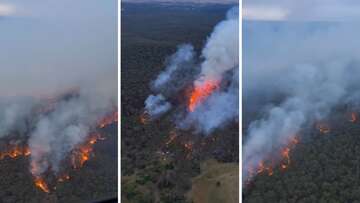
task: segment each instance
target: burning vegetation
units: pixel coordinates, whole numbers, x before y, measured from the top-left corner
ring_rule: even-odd
[[[70,161],[73,169],[80,169],[90,158],[94,156],[94,146],[97,142],[106,139],[98,130],[96,130],[89,134],[84,142],[75,147],[72,151],[70,155]],[[17,144],[11,143],[4,148],[0,153],[0,160],[7,158],[15,159],[18,157],[29,157],[31,154],[31,149],[25,144]],[[40,168],[35,162],[31,162],[31,172],[34,178],[34,185],[42,191],[46,193],[50,193],[51,191],[46,181],[46,177],[42,177],[39,172]],[[112,112],[114,113],[109,114],[103,118],[99,121],[96,127],[99,129],[105,128],[109,125],[116,123],[118,121],[118,117],[117,111]],[[66,173],[62,173],[55,179],[59,182],[64,182],[70,180],[70,176]],[[56,189],[55,185],[53,188]]]
[[[357,112],[351,112],[350,117],[350,122],[354,123],[357,122],[358,118],[358,116]]]
[[[260,160],[257,164],[248,166],[247,171],[248,177],[246,181],[246,185],[250,183],[253,177],[259,174],[266,174],[269,176],[273,176],[273,170],[276,166],[276,163],[279,163],[279,169],[283,172],[287,170],[291,164],[291,154],[294,149],[299,142],[299,136],[292,136],[288,144],[284,146],[280,149],[278,154],[274,154],[269,158],[265,160]],[[327,134],[331,131],[331,127],[329,122],[325,122],[315,122],[314,128],[321,134]],[[358,118],[358,112],[351,112],[345,114],[347,118],[349,115],[349,122],[356,123]]]
[[[250,184],[252,178],[257,175],[261,174],[265,174],[271,177],[274,173],[274,168],[276,167],[276,163],[279,162],[279,170],[285,172],[283,171],[287,170],[291,163],[291,159],[290,157],[291,153],[299,142],[299,140],[298,136],[292,136],[292,137],[288,143],[280,149],[278,154],[274,154],[269,158],[266,160],[260,160],[256,166],[257,167],[251,166],[249,166],[247,170],[248,175],[247,177],[246,184]]]
[[[328,124],[324,123],[320,123],[322,122],[316,124],[316,128],[318,129],[321,134],[326,134],[330,132],[330,126],[329,128]]]
[[[217,81],[206,81],[200,85],[194,87],[194,88],[190,95],[189,101],[188,108],[190,112],[193,112],[197,106],[205,101],[207,97],[211,95],[213,91],[219,88],[219,82]]]
[[[31,153],[30,149],[26,146],[20,146],[17,144],[9,144],[11,145],[7,146],[7,149],[0,151],[0,160],[1,160],[7,157],[12,158],[16,158],[20,156],[29,156]]]
[[[82,167],[83,167],[84,163],[88,161],[93,155],[93,150],[94,144],[101,140],[102,140],[106,139],[99,133],[93,133],[91,134],[90,134],[87,140],[82,144],[75,148],[71,154],[71,160],[72,166],[74,169],[78,169]],[[101,128],[104,128],[105,126],[106,125],[101,125]]]

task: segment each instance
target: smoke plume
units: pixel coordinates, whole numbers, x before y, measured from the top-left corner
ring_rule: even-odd
[[[244,180],[251,178],[247,170],[258,165],[260,161],[265,160],[276,150],[285,145],[295,136],[300,136],[298,131],[316,122],[326,119],[337,106],[344,105],[354,108],[358,108],[360,95],[360,72],[359,43],[351,40],[356,38],[360,30],[354,29],[354,25],[350,24],[326,23],[299,23],[245,22],[244,27],[244,98],[245,104],[244,109],[248,114],[254,113],[259,116],[248,125],[243,152]]]
[[[150,95],[145,103],[145,109],[149,112],[165,112],[171,109],[164,105],[174,101],[179,95],[189,91],[185,91],[191,87],[189,95],[185,95],[186,100],[180,101],[183,105],[176,104],[171,106],[176,107],[172,110],[177,127],[184,129],[193,129],[199,133],[209,134],[215,129],[224,127],[228,123],[237,119],[238,115],[238,83],[239,51],[238,47],[239,39],[239,32],[238,7],[234,7],[227,12],[226,19],[217,25],[209,37],[202,51],[200,58],[196,58],[192,45],[187,44],[179,46],[177,52],[168,59],[168,63],[164,71],[158,75],[157,79],[152,84],[152,89],[158,96]],[[158,105],[149,105],[151,100],[153,102],[157,101]]]
[[[0,71],[0,138],[19,139],[26,140],[31,152],[31,169],[34,176],[39,176],[47,170],[58,172],[62,163],[77,144],[84,142],[85,138],[97,127],[97,122],[106,114],[113,111],[117,104],[117,75],[116,22],[116,1],[101,2],[92,0],[88,1],[81,0],[77,2],[67,0],[59,2],[25,2],[16,0],[10,2],[17,10],[20,17],[5,17],[0,19],[2,36],[0,40],[0,60],[2,64]],[[23,32],[24,28],[28,32]]]
[[[171,108],[171,104],[165,100],[165,98],[160,94],[158,95],[151,95],[146,99],[145,104],[145,109],[146,109],[148,114],[153,118],[154,118],[163,114],[164,113],[165,113]]]

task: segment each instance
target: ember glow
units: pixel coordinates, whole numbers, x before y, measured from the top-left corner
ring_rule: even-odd
[[[140,123],[144,125],[148,123],[150,119],[150,116],[147,111],[144,111],[140,116]]]
[[[171,133],[170,134],[169,137],[165,143],[167,145],[171,144],[176,138],[177,137],[177,133],[173,130],[169,132]]]
[[[198,105],[204,101],[207,97],[211,95],[214,90],[218,89],[219,85],[219,82],[217,81],[206,81],[202,84],[197,86],[196,85],[193,91],[191,93],[189,101],[188,108],[190,112],[193,112]]]
[[[68,180],[70,180],[70,176],[68,174],[64,174],[62,175],[58,178],[58,182],[64,182]]]
[[[34,182],[36,187],[37,187],[43,191],[44,192],[49,193],[50,191],[47,184],[44,180],[43,178],[39,177],[35,177]]]
[[[289,156],[290,149],[289,147],[285,147],[283,150],[282,148],[281,155],[283,159],[283,163],[281,163],[281,167],[282,169],[286,169],[290,164],[290,154]]]
[[[257,163],[259,164],[254,164],[257,166],[249,166],[247,170],[248,174],[249,174],[246,183],[250,183],[251,179],[256,175],[263,174],[265,174],[269,176],[272,176],[274,172],[273,169],[275,166],[276,160],[280,160],[279,168],[281,171],[285,171],[290,165],[291,161],[290,156],[291,152],[299,142],[297,136],[293,136],[288,142],[288,144],[282,148],[281,149],[279,154],[275,154],[271,157],[266,160],[266,161],[262,160]]]
[[[316,123],[316,128],[318,129],[321,134],[326,134],[330,132],[330,128],[327,124],[323,123],[318,123],[317,125]]]
[[[75,148],[70,156],[70,160],[72,165],[74,169],[79,169],[94,155],[93,151],[94,151],[93,147],[97,142],[105,139],[100,133],[95,132],[88,135],[88,137],[84,143]],[[4,148],[6,149],[0,152],[0,160],[7,158],[14,159],[21,156],[26,157],[31,156],[31,151],[27,144],[10,144]],[[51,192],[46,182],[45,178],[40,175],[40,169],[36,162],[31,162],[30,170],[33,175],[34,179],[34,185],[38,188],[47,193]],[[118,121],[118,116],[117,112],[115,112],[100,120],[97,126],[99,128],[103,128],[109,125]],[[66,173],[62,173],[64,174],[58,176],[57,179],[58,182],[64,182],[70,180],[70,176]]]
[[[99,128],[103,128],[118,121],[118,111],[114,111],[114,112],[107,116],[103,118],[99,121],[98,126]]]
[[[356,112],[352,112],[351,115],[350,122],[355,123],[357,120],[358,116]]]
[[[8,149],[6,151],[0,152],[0,160],[4,159],[6,157],[15,158],[21,156],[29,156],[31,154],[30,149],[26,146],[22,147],[18,145],[10,145]]]
[[[91,156],[95,156],[93,154],[93,145],[99,141],[99,140],[103,140],[106,138],[102,137],[99,133],[95,133],[91,134],[87,140],[87,141],[80,145],[75,149],[74,149],[72,154],[71,155],[71,162],[74,169],[78,169],[82,167],[90,158]]]

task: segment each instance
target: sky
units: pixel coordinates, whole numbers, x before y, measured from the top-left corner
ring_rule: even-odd
[[[360,20],[360,1],[354,0],[243,0],[243,18],[246,20],[255,20],[296,21],[356,21]]]
[[[1,63],[0,74],[0,96],[15,96],[49,94],[87,83],[96,86],[98,81],[111,81],[113,85],[117,85],[117,0],[63,0],[59,1],[51,0],[47,1],[39,0],[24,1],[20,0],[1,0],[0,5],[0,59]]]

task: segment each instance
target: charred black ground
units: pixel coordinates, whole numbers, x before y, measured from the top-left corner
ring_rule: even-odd
[[[224,18],[226,12],[231,6],[218,5],[132,4],[122,4],[122,61],[121,68],[122,80],[121,84],[122,92],[122,112],[121,116],[122,132],[122,158],[122,202],[188,202],[186,195],[192,187],[191,179],[200,174],[200,164],[204,161],[210,159],[216,159],[221,162],[238,162],[238,123],[235,122],[223,130],[218,130],[207,136],[197,135],[190,131],[183,131],[175,129],[172,117],[168,114],[154,121],[143,123],[140,118],[144,110],[144,101],[151,92],[149,85],[164,67],[164,62],[166,58],[175,52],[178,45],[184,43],[193,43],[198,54],[215,25]],[[176,133],[175,139],[170,137]]]

